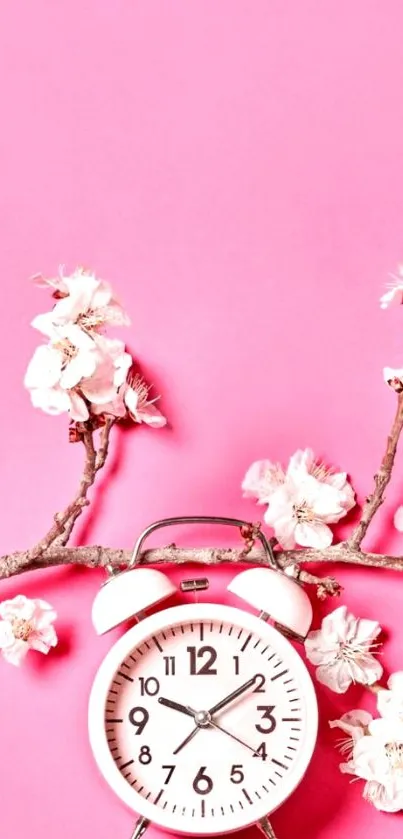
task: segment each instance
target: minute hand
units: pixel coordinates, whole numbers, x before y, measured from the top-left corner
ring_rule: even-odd
[[[216,713],[241,695],[256,683],[258,676],[256,675],[250,679],[242,685],[211,708],[209,709],[209,713],[212,715]]]

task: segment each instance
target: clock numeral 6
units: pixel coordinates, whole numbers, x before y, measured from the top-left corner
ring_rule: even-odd
[[[210,776],[205,773],[207,766],[202,766],[196,775],[193,781],[193,788],[195,792],[201,795],[205,795],[211,792],[213,788],[213,782]]]
[[[262,720],[267,720],[267,725],[256,724],[255,727],[258,732],[267,734],[273,732],[276,727],[276,722],[275,718],[272,713],[275,707],[276,706],[257,706],[257,711],[262,712],[261,716]]]
[[[232,783],[236,784],[240,783],[244,780],[243,765],[239,764],[238,765],[234,764],[236,765],[232,765],[230,776],[230,779]]]
[[[129,713],[129,722],[138,729],[135,732],[136,735],[141,735],[149,719],[149,713],[144,707],[138,706],[132,708]]]
[[[190,657],[190,675],[217,675],[217,669],[213,666],[217,658],[217,652],[212,646],[202,646],[196,652],[196,647],[192,646],[186,647]],[[205,658],[205,662],[201,666],[199,670],[197,670],[197,659],[202,659]]]

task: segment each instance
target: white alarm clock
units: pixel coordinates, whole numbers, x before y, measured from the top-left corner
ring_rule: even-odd
[[[262,533],[258,533],[267,553],[268,567],[257,566],[237,574],[227,589],[259,610],[259,617],[234,606],[206,603],[178,605],[144,617],[144,610],[176,593],[176,588],[160,570],[135,567],[145,538],[156,527],[187,522],[215,522],[245,527],[245,521],[204,517],[189,517],[154,523],[141,535],[135,547],[130,569],[114,576],[100,589],[93,606],[93,623],[100,634],[136,615],[138,622],[115,643],[100,666],[93,685],[89,706],[89,737],[94,756],[103,777],[122,801],[140,817],[132,836],[138,839],[152,821],[164,830],[180,834],[210,835],[227,834],[255,823],[269,836],[275,837],[267,818],[294,790],[303,777],[313,754],[317,732],[317,704],[313,685],[303,661],[286,636],[302,641],[309,629],[313,613],[305,589],[277,569],[271,548]]]

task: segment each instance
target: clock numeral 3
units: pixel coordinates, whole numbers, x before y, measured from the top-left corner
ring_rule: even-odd
[[[261,716],[262,720],[267,720],[267,725],[256,724],[255,727],[258,732],[267,734],[273,732],[276,727],[276,721],[272,713],[275,707],[276,706],[257,706],[257,710],[262,712]]]
[[[139,754],[138,759],[140,763],[146,765],[152,762],[152,756],[150,751],[150,747],[146,745],[143,745],[140,750]]]
[[[141,735],[149,719],[149,714],[147,710],[140,706],[138,706],[131,709],[129,713],[129,722],[138,729],[135,732],[136,735]],[[141,717],[137,720],[136,717]]]
[[[217,658],[216,650],[210,646],[202,646],[196,652],[196,647],[191,646],[186,648],[190,656],[190,675],[217,675],[217,669],[213,666]],[[197,659],[202,659],[206,659],[198,671],[197,669]]]
[[[213,788],[213,782],[210,776],[205,773],[207,766],[202,766],[196,775],[193,781],[193,788],[195,792],[201,795],[205,795],[211,792]]]
[[[232,783],[236,784],[240,783],[244,780],[243,765],[239,764],[237,765],[232,765],[230,776],[230,779]]]
[[[139,677],[140,689],[140,693],[143,697],[146,694],[151,696],[155,696],[160,690],[160,685],[158,680],[154,677],[145,678],[143,677]]]

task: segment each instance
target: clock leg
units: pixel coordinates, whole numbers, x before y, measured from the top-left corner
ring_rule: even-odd
[[[141,839],[141,838],[149,826],[151,821],[142,817],[140,817],[136,823],[135,827],[130,839]]]
[[[265,836],[269,839],[277,839],[270,822],[267,817],[265,817],[256,823],[258,827]]]

